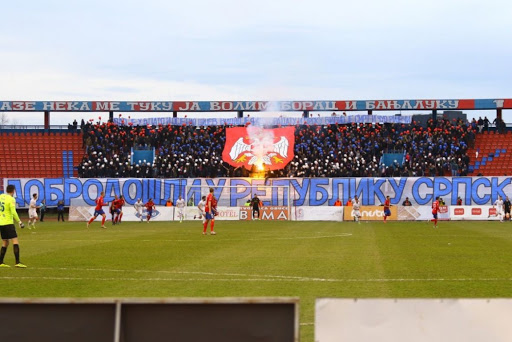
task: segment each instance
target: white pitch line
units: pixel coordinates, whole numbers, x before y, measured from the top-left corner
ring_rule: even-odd
[[[153,274],[157,273],[166,274],[194,274],[198,275],[221,276],[251,277],[254,278],[276,278],[281,279],[304,280],[317,280],[326,281],[326,279],[318,278],[313,278],[297,276],[268,275],[247,274],[231,273],[215,273],[211,272],[189,271],[177,271],[155,270],[157,271],[149,270],[130,270],[108,269],[84,268],[68,268],[64,267],[58,268],[53,268],[38,267],[30,269],[43,270],[53,270],[72,271],[111,272],[120,272],[143,273],[149,273]]]
[[[146,281],[150,280],[161,281],[236,281],[244,282],[262,281],[269,282],[274,281],[289,282],[293,281],[300,282],[361,283],[409,282],[470,282],[475,281],[488,282],[505,281],[507,282],[512,281],[512,278],[419,278],[395,278],[341,279],[318,278],[294,276],[268,275],[241,274],[233,273],[227,273],[197,272],[175,271],[130,270],[102,269],[59,268],[46,268],[31,268],[37,270],[84,271],[120,272],[143,273],[158,273],[174,275],[188,275],[192,274],[212,276],[233,277],[247,277],[245,278],[148,278],[70,278],[72,279],[109,280],[113,279],[124,280],[141,280]],[[66,277],[61,278],[59,277],[38,277],[41,279],[66,279]],[[0,279],[4,278],[0,276]]]
[[[279,279],[257,278],[234,279],[232,278],[228,279],[194,278],[109,278],[87,277],[52,277],[44,276],[40,277],[34,276],[24,276],[20,277],[6,276],[0,276],[0,279],[7,279],[18,280],[22,279],[31,280],[76,280],[81,281],[85,280],[100,281],[163,281],[167,282],[172,281],[199,281],[238,282],[257,282],[294,281],[291,279]],[[335,282],[358,282],[362,283],[367,282],[433,282],[446,281],[467,282],[484,281],[488,282],[505,281],[512,281],[512,278],[498,279],[500,278],[476,279],[444,279],[439,279],[337,279],[339,280],[330,279],[324,281]],[[298,281],[304,282],[309,280],[299,280]]]
[[[353,235],[350,233],[343,233],[341,234],[333,235],[315,236],[311,236],[301,237],[299,236],[282,238],[271,237],[267,237],[247,239],[226,239],[218,237],[214,238],[223,241],[249,241],[272,240],[290,240],[313,239],[331,238],[336,237],[347,237]],[[189,241],[197,242],[197,239],[178,239],[174,240],[159,240],[157,241],[174,242],[191,242]],[[139,240],[137,241],[149,242],[153,242],[156,240]]]
[[[283,238],[267,237],[251,239],[227,239],[216,237],[214,238],[223,241],[248,241],[271,240],[289,240],[312,239],[316,239],[352,236],[354,234],[348,233],[344,233],[335,235],[311,236],[301,237],[299,236]],[[155,242],[155,240],[141,239],[126,239],[116,240],[112,239],[106,240],[85,240],[79,239],[75,240],[69,239],[59,240],[62,242],[102,242],[125,241],[150,242]],[[196,242],[205,239],[200,238],[196,239],[160,239],[156,241],[160,242]],[[23,242],[55,242],[55,240],[39,239],[37,240],[26,240]]]

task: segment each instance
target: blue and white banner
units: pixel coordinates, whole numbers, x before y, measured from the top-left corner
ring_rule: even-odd
[[[130,206],[140,197],[145,203],[149,198],[153,199],[156,205],[164,205],[166,200],[170,198],[175,202],[180,195],[197,205],[202,195],[207,195],[209,186],[214,188],[214,195],[219,201],[219,206],[241,206],[256,193],[262,200],[264,205],[279,206],[332,206],[338,197],[343,203],[357,195],[365,206],[379,205],[384,202],[386,196],[390,196],[392,205],[401,205],[407,196],[414,205],[430,205],[436,196],[441,196],[447,205],[455,205],[460,195],[464,205],[492,205],[499,196],[512,195],[512,177],[411,177],[407,178],[288,178],[268,179],[266,183],[264,179],[239,178],[193,179],[80,179],[76,178],[16,179],[4,179],[4,188],[11,183],[16,188],[16,201],[19,208],[27,208],[32,194],[37,192],[40,201],[45,199],[48,206],[56,206],[58,201],[64,201],[65,206],[74,205],[92,206],[100,191],[106,192],[105,202],[110,202],[115,195],[123,195]]]
[[[258,126],[282,126],[305,125],[318,125],[339,124],[362,123],[387,123],[410,124],[412,120],[412,116],[369,115],[349,115],[347,116],[313,117],[309,118],[294,118],[286,117],[264,118],[245,117],[241,118],[230,118],[226,119],[220,118],[180,118],[168,117],[150,118],[152,117],[138,119],[114,118],[114,123],[121,125],[145,126],[148,125],[174,125],[179,126],[183,125],[202,126],[219,126],[223,125],[238,126],[243,126],[249,123]]]
[[[310,111],[355,111],[378,110],[448,110],[481,109],[512,109],[512,98],[496,98],[494,99],[445,99],[359,100],[289,101],[0,101],[0,111],[47,111],[70,112],[202,112],[232,112],[237,111],[262,112],[275,111],[273,112]]]

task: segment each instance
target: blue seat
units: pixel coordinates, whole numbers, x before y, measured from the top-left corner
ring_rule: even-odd
[[[66,151],[62,151],[62,155],[63,171],[63,175],[65,178],[69,177],[67,171],[68,156],[68,152]]]

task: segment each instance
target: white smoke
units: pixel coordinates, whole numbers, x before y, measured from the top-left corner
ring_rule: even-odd
[[[252,152],[259,160],[268,153],[273,151],[274,139],[274,134],[272,130],[265,130],[264,128],[255,126],[250,124],[247,128],[247,132],[252,145]]]

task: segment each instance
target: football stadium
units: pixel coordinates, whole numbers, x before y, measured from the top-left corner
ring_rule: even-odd
[[[512,295],[512,223],[510,218],[512,189],[512,132],[503,120],[503,111],[512,109],[512,99],[429,99],[401,100],[116,102],[110,101],[0,101],[0,111],[12,116],[38,112],[44,119],[44,125],[3,125],[0,130],[0,183],[2,216],[15,207],[20,223],[14,215],[15,239],[6,235],[0,257],[0,278],[3,284],[0,311],[7,332],[20,340],[59,341],[350,341],[397,340],[426,341],[506,341],[510,336],[510,299]],[[52,117],[58,113],[91,115],[89,120],[74,120],[67,126],[52,125]],[[481,113],[484,119],[468,119],[467,113]]]

